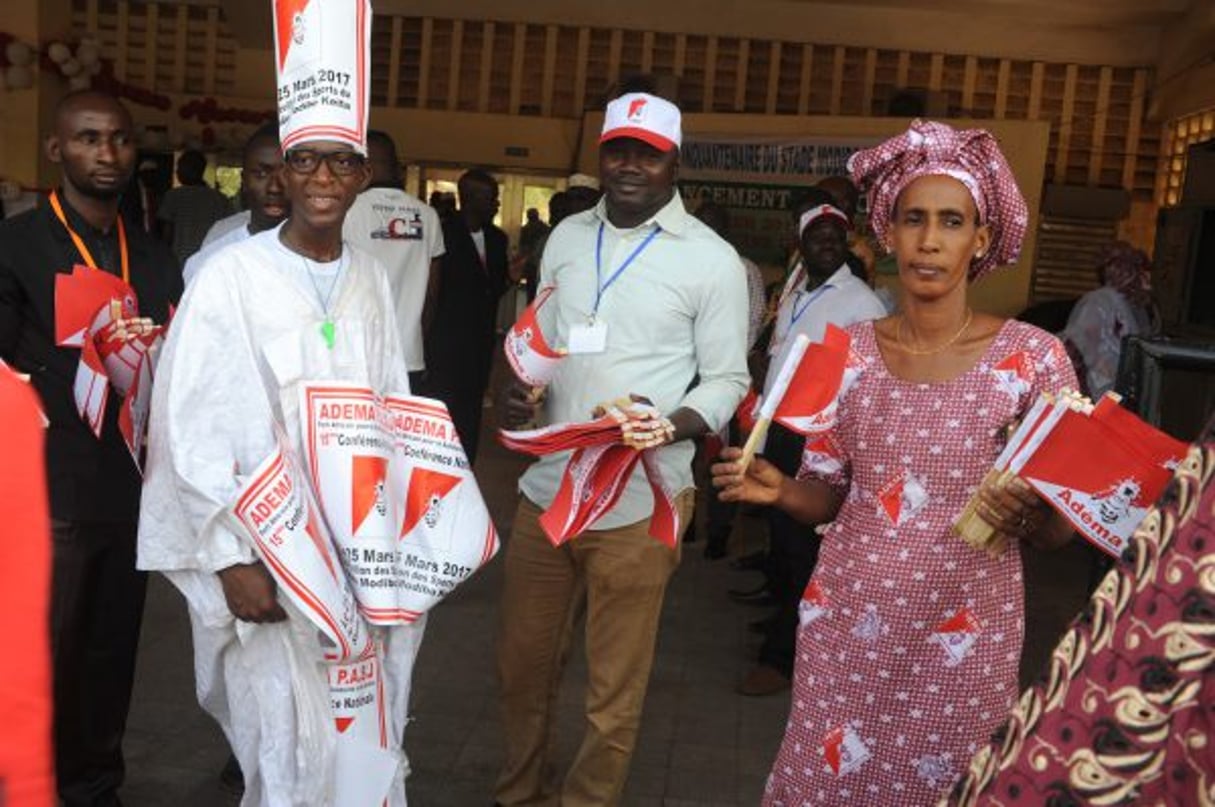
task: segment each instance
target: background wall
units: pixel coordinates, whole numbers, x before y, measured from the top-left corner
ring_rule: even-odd
[[[1003,122],[1028,122],[1044,143],[1036,170],[1017,170],[1027,195],[1037,197],[1045,185],[1126,193],[1116,218],[1039,220],[1040,237],[1028,247],[1016,282],[1003,292],[1040,297],[1080,292],[1092,284],[1092,251],[1115,233],[1151,249],[1158,208],[1179,203],[1189,146],[1215,136],[1215,0],[972,0],[963,7],[945,0],[855,0],[846,4],[803,0],[668,0],[621,0],[608,6],[581,0],[538,0],[514,5],[486,0],[376,0],[373,28],[373,125],[392,131],[406,160],[425,165],[482,165],[508,172],[570,173],[579,163],[578,144],[586,139],[584,112],[599,109],[617,79],[634,71],[677,75],[684,110],[703,119],[731,118],[754,133],[869,118],[875,131],[902,125],[883,116],[900,89],[914,88],[930,117],[971,120],[1005,133]],[[161,109],[128,97],[149,146],[164,151],[195,144],[231,160],[261,112],[272,114],[273,80],[268,0],[4,0],[0,28],[38,42],[53,36],[96,36],[119,85],[160,95]],[[45,186],[55,175],[38,156],[48,108],[64,88],[56,77],[43,75],[36,90],[5,93],[0,128],[0,176]],[[1025,266],[1049,266],[1049,284]]]

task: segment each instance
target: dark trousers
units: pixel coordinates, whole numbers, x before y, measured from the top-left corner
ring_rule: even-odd
[[[54,690],[54,728],[58,792],[64,807],[99,807],[118,803],[116,793],[124,778],[122,743],[131,697],[137,647],[146,591],[146,574],[135,569],[135,523],[73,522],[54,520],[51,619]]]
[[[474,465],[477,454],[484,406],[484,396],[487,387],[472,390],[465,387],[453,387],[429,375],[421,394],[441,400],[447,407],[470,466]]]
[[[708,546],[710,551],[722,552],[726,550],[738,509],[738,502],[723,502],[717,497],[715,489],[709,486],[707,500],[707,524]],[[728,425],[728,439],[726,443],[729,446],[739,445],[740,433],[737,417],[732,417]],[[707,457],[708,465],[717,462],[718,457]]]
[[[769,588],[778,609],[759,652],[759,663],[776,669],[791,676],[795,655],[796,635],[799,623],[798,608],[801,597],[817,562],[820,540],[812,525],[802,524],[775,508],[768,508],[769,552],[765,570]],[[763,456],[789,476],[795,476],[800,467],[805,441],[803,437],[773,422],[769,432]]]

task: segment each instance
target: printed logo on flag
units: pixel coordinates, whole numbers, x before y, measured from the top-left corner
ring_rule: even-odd
[[[1151,504],[1142,495],[1142,484],[1134,478],[1127,478],[1122,480],[1110,489],[1098,494],[1093,498],[1101,521],[1108,525],[1112,525],[1125,518],[1130,514],[1132,508],[1146,509]]]
[[[995,365],[992,370],[1000,389],[1014,400],[1018,400],[1023,396],[1029,393],[1036,375],[1031,357],[1025,351],[1018,351],[1008,356]]]
[[[388,470],[388,458],[383,456],[370,456],[354,455],[352,459],[351,492],[352,496],[351,513],[351,534],[359,537],[391,535],[390,531],[387,527],[389,512],[386,490]],[[374,529],[378,523],[380,530]],[[364,533],[364,527],[368,528]]]
[[[881,511],[886,515],[894,526],[899,526],[905,523],[924,507],[929,497],[922,481],[905,469],[901,474],[889,482],[878,494]]]
[[[845,725],[829,731],[822,741],[823,754],[832,771],[838,776],[842,777],[859,769],[872,755],[869,749],[851,725]]]
[[[414,530],[420,523],[424,523],[427,528],[434,529],[442,516],[443,499],[463,480],[459,477],[421,467],[415,467],[411,472],[406,501],[406,514],[400,534],[402,538]]]
[[[805,627],[828,613],[830,609],[828,600],[817,580],[812,579],[807,585],[802,595],[798,609],[800,627]]]
[[[952,667],[959,665],[972,651],[982,631],[981,622],[971,609],[964,607],[957,611],[948,619],[937,626],[928,640],[939,644],[945,652],[945,666]]]
[[[540,290],[533,302],[526,307],[504,338],[504,351],[509,365],[520,380],[532,386],[546,386],[553,378],[564,355],[549,345],[539,325],[537,313],[556,289],[552,285]]]
[[[524,356],[531,346],[534,338],[534,330],[529,326],[525,326],[518,331],[518,339],[513,340],[512,348],[515,355],[520,357]]]
[[[1168,459],[1183,456],[1184,445],[1153,429],[1122,410],[1107,406],[1105,410],[1089,416],[1073,411],[1065,411],[1045,440],[1027,460],[1021,470],[1021,476],[1034,488],[1088,540],[1113,556],[1120,556],[1151,504],[1166,487],[1172,475],[1166,467]]]

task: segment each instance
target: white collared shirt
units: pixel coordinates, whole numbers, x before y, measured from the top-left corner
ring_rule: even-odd
[[[596,300],[596,240],[603,225],[601,281],[605,283],[658,225],[662,230],[602,294],[595,321],[607,323],[607,348],[601,353],[568,355],[550,386],[542,418],[543,423],[587,421],[596,405],[634,393],[648,398],[666,415],[681,407],[692,408],[716,432],[729,420],[746,390],[749,378],[745,360],[748,312],[746,276],[737,252],[714,232],[686,212],[678,193],[650,220],[630,229],[619,229],[607,221],[605,204],[563,220],[550,236],[541,261],[539,288],[555,284],[555,291],[538,312],[540,326],[551,345],[566,347],[571,327],[589,322]],[[616,506],[591,527],[608,529],[648,519],[654,507],[651,493],[640,466]],[[540,458],[520,479],[520,492],[544,508],[553,500],[569,455],[562,453]],[[678,491],[693,486],[690,464],[694,448],[690,440],[659,448],[659,462],[671,490]]]
[[[799,265],[791,278],[794,288],[786,290],[778,310],[769,351],[771,361],[765,382],[764,394],[769,391],[797,334],[804,334],[813,342],[822,341],[828,323],[843,328],[854,323],[885,317],[886,311],[877,295],[844,264],[818,287],[812,290],[806,290],[806,274]]]

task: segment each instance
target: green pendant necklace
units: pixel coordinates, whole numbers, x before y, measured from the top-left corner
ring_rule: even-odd
[[[347,256],[344,249],[335,276],[327,294],[322,297],[311,264],[306,257],[301,256],[307,273],[323,312],[324,318],[319,331],[329,350],[334,348],[336,340],[336,331],[334,322],[329,310],[329,303],[340,281]]]

